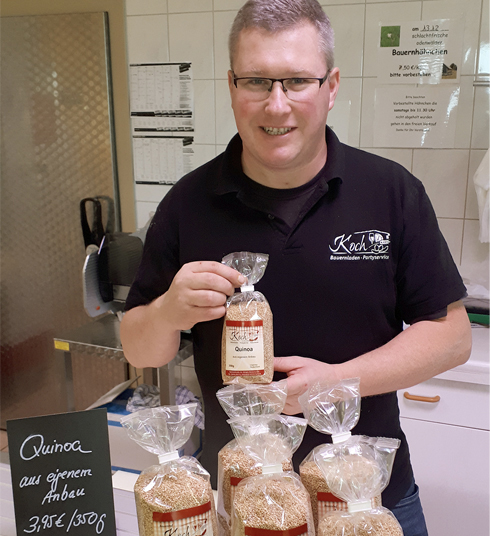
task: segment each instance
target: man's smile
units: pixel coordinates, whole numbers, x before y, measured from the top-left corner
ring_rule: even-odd
[[[279,128],[277,127],[262,127],[262,128],[267,134],[275,136],[280,135],[286,134],[292,130],[292,128],[288,127]]]

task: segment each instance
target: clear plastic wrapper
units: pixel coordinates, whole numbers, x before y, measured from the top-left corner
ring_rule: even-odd
[[[194,457],[187,456],[179,457],[178,451],[188,440],[193,428],[197,403],[144,409],[123,417],[120,422],[127,430],[129,436],[143,448],[157,455],[159,463],[142,471],[137,480],[134,489],[139,531],[139,536],[160,536],[164,534],[205,534],[210,536],[217,534],[216,512],[209,474]]]
[[[259,415],[280,414],[284,408],[287,397],[287,380],[282,380],[265,385],[255,384],[233,384],[225,387],[219,390],[216,395],[223,409],[230,418],[249,415]]]
[[[329,511],[320,519],[317,532],[318,536],[403,536],[403,532],[397,520],[389,510],[381,506],[373,507],[371,501],[385,489],[389,482],[395,455],[400,443],[399,439],[381,438],[371,438],[363,436],[352,436],[349,441],[333,445],[325,445],[315,452],[314,458],[332,492],[347,503],[347,511]]]
[[[351,431],[358,422],[360,415],[360,378],[350,378],[333,385],[315,384],[298,398],[305,418],[308,420],[308,424],[321,433],[331,435],[333,444],[349,442],[351,437]],[[310,495],[315,526],[317,530],[319,521],[328,511],[339,510],[347,511],[347,503],[333,494],[314,459],[315,452],[324,448],[324,445],[319,445],[312,450],[300,464],[300,473],[301,479]],[[377,495],[372,502],[373,507],[381,505],[381,496]]]
[[[247,283],[242,286],[240,290],[227,299],[222,338],[222,379],[225,384],[233,383],[252,384],[266,384],[271,382],[273,377],[274,352],[273,347],[273,317],[268,301],[262,293],[254,289],[254,285],[263,277],[268,261],[268,254],[245,252],[234,252],[224,257],[221,262],[235,269],[247,278]]]
[[[298,398],[303,411],[304,417],[308,420],[308,424],[321,433],[330,434],[334,443],[342,441],[350,436],[352,430],[359,420],[360,414],[360,378],[351,378],[342,380],[338,383],[330,386],[319,384],[315,384]]]
[[[232,504],[236,487],[245,477],[262,474],[262,462],[242,450],[235,438],[220,450],[218,454],[218,486],[217,509],[218,527],[220,536],[229,536],[231,529],[231,518]],[[263,415],[280,414],[284,407],[287,396],[287,380],[282,380],[265,385],[255,384],[231,384],[219,390],[216,395],[224,410],[230,418],[249,415]],[[282,461],[282,467],[285,472],[293,469],[292,461],[288,458]]]
[[[314,527],[309,496],[298,475],[292,471],[284,471],[280,460],[291,457],[302,441],[307,424],[306,420],[282,415],[267,415],[237,417],[228,421],[243,452],[262,464],[262,474],[245,478],[237,485],[232,506],[232,517],[231,536],[267,536],[269,530],[271,536],[314,536]]]

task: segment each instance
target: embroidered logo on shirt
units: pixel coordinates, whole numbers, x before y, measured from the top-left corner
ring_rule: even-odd
[[[352,233],[348,235],[344,234],[337,236],[329,247],[331,253],[330,260],[389,260],[390,233],[377,230],[369,230]]]

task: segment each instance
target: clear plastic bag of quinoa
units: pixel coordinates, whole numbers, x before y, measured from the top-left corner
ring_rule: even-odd
[[[404,536],[401,527],[392,512],[382,506],[372,507],[372,499],[381,493],[389,483],[395,454],[400,444],[399,439],[383,438],[371,438],[364,436],[352,436],[350,440],[336,445],[326,445],[315,453],[315,460],[332,492],[347,503],[347,511],[329,511],[319,521],[317,536]]]
[[[315,384],[299,397],[304,417],[308,420],[308,424],[318,431],[331,436],[333,445],[350,441],[351,431],[360,419],[360,378],[343,379],[335,385]],[[317,531],[319,521],[327,512],[335,510],[347,511],[347,503],[333,494],[314,459],[315,452],[326,447],[325,445],[318,445],[301,462],[299,470],[302,481],[310,495],[315,526]],[[373,498],[372,507],[381,505],[381,494]]]
[[[229,536],[231,529],[231,508],[236,487],[245,477],[262,474],[262,463],[242,450],[235,438],[224,446],[218,454],[217,507],[218,528],[220,536]],[[287,396],[287,380],[282,380],[268,384],[231,384],[219,390],[216,395],[222,407],[229,418],[251,415],[259,416],[263,415],[280,414],[284,407]],[[285,458],[282,462],[283,471],[293,470],[291,458]]]
[[[188,440],[193,429],[197,403],[151,408],[141,410],[123,417],[120,422],[127,430],[129,437],[142,447],[158,456],[158,464],[149,467],[141,472],[135,484],[134,489],[139,531],[139,536],[159,536],[165,534],[196,534],[217,535],[217,525],[214,501],[209,474],[196,459],[190,456],[180,456],[178,451]]]
[[[262,474],[245,478],[236,487],[232,507],[231,536],[269,536],[302,536],[314,536],[314,527],[309,496],[299,477],[293,470],[284,471],[280,460],[291,457],[302,441],[307,424],[305,419],[281,415],[237,417],[228,421],[240,446],[244,452],[262,464]]]
[[[247,252],[234,252],[223,257],[222,263],[235,269],[247,278],[247,282],[226,301],[226,310],[223,327],[222,340],[222,377],[224,384],[236,383],[249,384],[269,384],[273,378],[274,361],[273,338],[273,319],[271,309],[267,300],[261,292],[255,290],[255,286],[263,276],[269,259],[267,254]]]

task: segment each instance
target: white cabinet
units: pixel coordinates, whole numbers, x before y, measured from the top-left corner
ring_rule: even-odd
[[[490,402],[488,380],[488,345],[482,345],[487,355],[472,356],[473,360],[466,367],[467,372],[479,360],[480,364],[486,362],[476,383],[444,379],[452,376],[447,373],[411,388],[402,390],[398,392],[402,427],[408,440],[416,480],[420,488],[420,495],[428,527],[429,536],[489,536],[490,471],[489,462],[490,447],[489,416]],[[404,393],[432,399],[440,397],[437,402],[405,399]],[[453,370],[452,377],[456,378],[460,368],[464,376],[465,370],[465,366]]]
[[[489,431],[402,418],[402,426],[408,438],[416,480],[420,488],[420,495],[430,536],[459,536],[476,535],[485,536],[490,534],[489,521]]]

